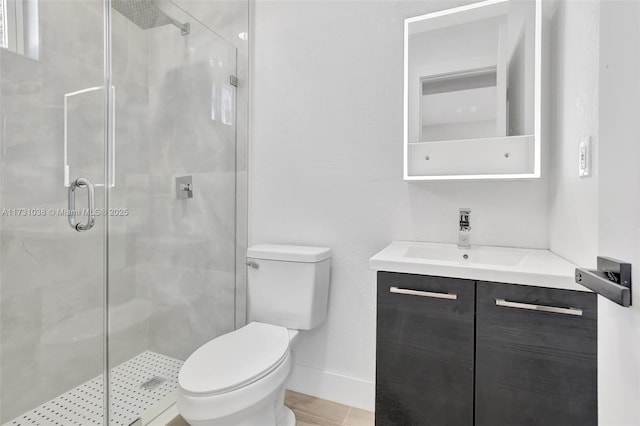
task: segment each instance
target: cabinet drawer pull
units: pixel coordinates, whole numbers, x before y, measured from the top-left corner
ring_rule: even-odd
[[[414,290],[395,287],[390,287],[390,292],[392,293],[410,295],[425,297],[444,299],[457,300],[457,294],[447,293],[434,292]]]
[[[568,307],[560,307],[541,305],[509,301],[504,299],[494,299],[497,306],[540,311],[570,315],[580,316],[584,315],[582,309]]]

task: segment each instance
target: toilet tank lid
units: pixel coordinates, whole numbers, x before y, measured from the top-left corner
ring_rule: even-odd
[[[318,262],[327,259],[331,256],[331,249],[324,247],[301,246],[291,245],[265,244],[261,244],[250,247],[247,251],[247,257],[255,259],[274,260],[297,262],[308,262],[306,263]]]

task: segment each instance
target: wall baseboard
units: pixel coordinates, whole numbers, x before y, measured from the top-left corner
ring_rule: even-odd
[[[375,403],[375,383],[373,382],[311,367],[300,365],[295,365],[292,376],[289,381],[288,389],[297,392],[355,407],[370,411],[374,411]]]

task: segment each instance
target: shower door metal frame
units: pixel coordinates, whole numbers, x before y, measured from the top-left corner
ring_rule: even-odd
[[[103,59],[104,123],[104,172],[105,182],[114,182],[114,170],[110,163],[113,161],[114,147],[112,142],[114,138],[114,109],[115,105],[111,88],[112,83],[112,13],[111,0],[103,0],[104,13],[103,30]],[[103,403],[103,426],[110,426],[110,377],[109,346],[110,317],[109,302],[109,237],[110,219],[109,215],[105,215],[103,242],[103,250],[104,254],[103,263],[103,385],[104,392]],[[105,184],[104,189],[104,206],[107,212],[110,206],[109,202],[112,185]]]

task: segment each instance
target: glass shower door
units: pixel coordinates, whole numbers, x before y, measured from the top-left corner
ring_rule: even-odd
[[[178,370],[186,357],[202,344],[235,328],[236,48],[169,1],[95,0],[0,0],[0,424],[27,425],[85,425],[146,423],[175,400]],[[105,416],[105,395],[109,395],[109,416]]]
[[[202,344],[235,328],[235,250],[236,120],[236,48],[192,16],[169,1],[155,1],[133,9],[130,2],[112,0],[113,83],[115,94],[115,178],[110,193],[110,209],[123,214],[110,216],[108,270],[110,329],[109,344],[111,424],[128,425],[137,419],[146,424],[175,401],[178,372],[184,360]]]
[[[105,165],[104,4],[103,0],[5,0],[0,11],[1,34],[0,53],[0,424],[103,424],[104,323],[105,243],[105,215],[89,216],[105,207]],[[69,216],[69,207],[75,207],[79,214]]]

